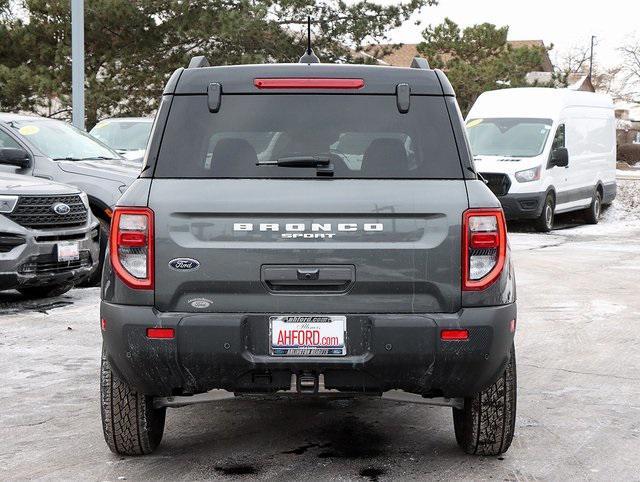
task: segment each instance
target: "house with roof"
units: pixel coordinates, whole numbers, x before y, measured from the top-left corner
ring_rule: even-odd
[[[417,49],[418,44],[403,44],[395,50],[393,45],[387,44],[377,46],[372,46],[364,51],[362,54],[374,60],[379,64],[384,65],[404,67],[409,67],[414,57],[420,56]],[[533,83],[537,80],[547,82],[552,80],[553,66],[543,41],[541,40],[512,40],[507,42],[512,48],[529,47],[536,47],[544,49],[540,66],[537,70],[527,75],[527,80]],[[377,52],[384,52],[389,50],[390,53],[382,55],[378,59]]]

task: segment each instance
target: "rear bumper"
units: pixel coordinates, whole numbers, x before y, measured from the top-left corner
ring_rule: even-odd
[[[360,314],[347,316],[347,356],[330,358],[293,357],[289,358],[268,356],[268,314],[206,314],[160,313],[152,307],[115,305],[102,301],[100,317],[107,322],[103,337],[107,354],[114,370],[131,385],[142,393],[158,396],[201,393],[214,389],[223,389],[237,393],[272,393],[290,388],[292,374],[311,373],[323,376],[325,388],[374,395],[394,388],[429,396],[460,397],[472,395],[494,382],[506,365],[513,339],[509,323],[516,318],[516,304],[495,307],[467,308],[452,314]],[[440,330],[448,328],[466,328],[470,332],[468,341],[440,341]],[[151,340],[146,337],[146,328],[159,327],[174,327],[177,336],[169,340]]]
[[[540,193],[512,194],[507,194],[498,198],[502,205],[507,220],[530,219],[538,218],[541,214],[547,192]]]

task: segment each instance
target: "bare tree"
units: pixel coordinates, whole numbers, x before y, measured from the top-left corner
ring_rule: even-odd
[[[590,48],[588,47],[573,46],[561,56],[557,60],[555,68],[559,80],[564,80],[565,82],[569,74],[578,73],[587,74],[589,70]],[[595,45],[597,45],[597,40]]]
[[[636,97],[640,97],[640,38],[635,40],[620,48],[624,61],[623,71],[625,83],[630,96]]]
[[[625,98],[627,97],[624,91],[623,84],[621,81],[622,78],[623,66],[617,66],[606,68],[602,68],[598,65],[594,64],[592,77],[591,80],[593,85],[597,92],[605,93],[610,95],[614,98]]]

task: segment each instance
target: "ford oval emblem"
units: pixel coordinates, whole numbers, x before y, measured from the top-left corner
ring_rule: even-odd
[[[71,210],[70,206],[64,203],[60,202],[55,204],[52,206],[54,212],[60,215],[64,215],[69,214]]]
[[[200,262],[198,260],[190,258],[174,258],[169,263],[169,267],[174,270],[179,271],[193,271],[197,270],[200,266]]]

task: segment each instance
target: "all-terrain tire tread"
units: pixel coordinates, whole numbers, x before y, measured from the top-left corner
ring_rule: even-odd
[[[475,396],[465,399],[465,406],[463,410],[454,409],[454,426],[458,443],[468,454],[485,455],[498,455],[507,451],[513,439],[515,424],[516,400],[516,368],[515,351],[512,347],[510,359],[505,370],[495,383]]]
[[[130,386],[116,376],[111,370],[107,357],[103,354],[102,358],[101,379],[101,413],[105,440],[110,449],[115,453],[123,455],[141,455],[151,453],[159,445],[164,427],[165,409],[154,409],[151,397],[135,392]]]

